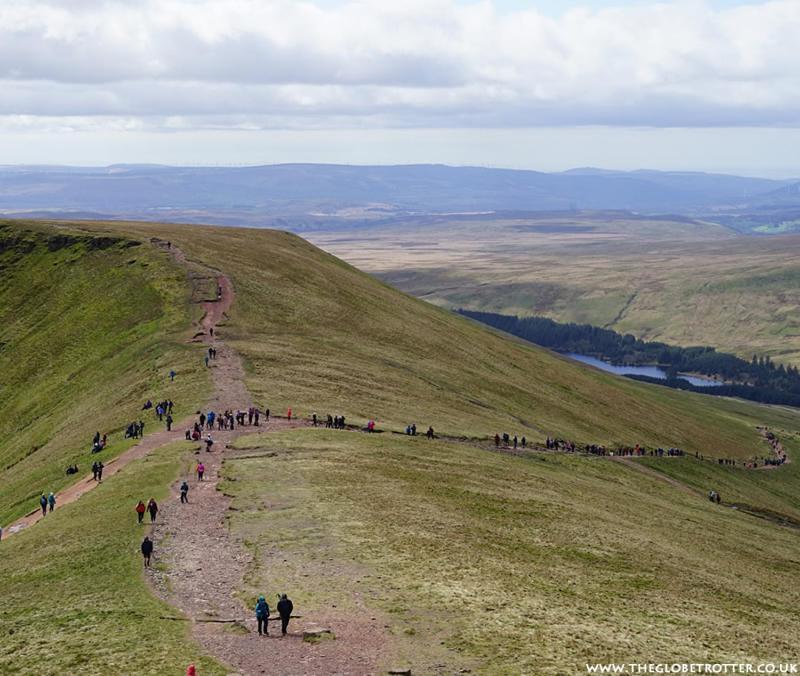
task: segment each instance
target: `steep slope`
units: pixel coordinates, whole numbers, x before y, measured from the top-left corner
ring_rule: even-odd
[[[193,366],[200,363],[201,355],[185,344],[192,312],[185,272],[169,263],[147,243],[124,237],[92,237],[67,230],[6,223],[0,225],[0,267],[3,283],[0,289],[0,393],[4,406],[0,422],[0,525],[36,507],[37,496],[75,481],[64,474],[66,466],[76,462],[85,476],[93,459],[109,460],[131,444],[121,438],[125,424],[140,417],[145,399],[170,398],[176,403],[176,420],[194,410],[208,388],[205,374]],[[101,454],[89,456],[94,432],[108,433],[111,443]],[[174,383],[169,383],[168,370],[175,369],[179,375]],[[153,427],[148,417],[146,431]]]
[[[292,406],[299,415],[341,413],[361,423],[374,416],[380,424],[403,428],[412,421],[424,430],[430,424],[441,433],[485,437],[503,429],[541,442],[548,434],[585,442],[663,445],[727,457],[748,457],[763,450],[755,426],[765,422],[789,429],[797,420],[795,414],[632,383],[573,364],[549,352],[509,340],[450,313],[404,295],[324,253],[294,235],[273,231],[169,225],[126,224],[112,227],[144,237],[156,236],[177,242],[191,258],[227,271],[239,295],[227,329],[231,343],[244,358],[248,369],[247,385],[257,402],[281,414]],[[95,223],[94,229],[109,228]]]

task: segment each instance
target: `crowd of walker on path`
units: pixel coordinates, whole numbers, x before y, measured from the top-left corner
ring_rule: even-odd
[[[259,597],[255,607],[255,613],[259,636],[269,636],[268,622],[280,619],[281,625],[281,636],[287,635],[288,627],[293,611],[293,604],[286,594],[279,594],[276,608],[278,617],[272,618],[270,608],[264,596]],[[227,420],[231,430],[236,425],[258,425],[259,415],[258,410],[252,407],[246,411],[237,411],[235,415],[230,410],[219,416],[212,411],[205,413],[198,412],[198,419],[193,425],[194,432],[200,432],[203,428],[212,429],[217,418]],[[149,513],[151,525],[156,523],[159,508],[154,498],[150,498],[147,504],[140,499],[134,507],[138,524],[144,524],[145,513]],[[145,568],[150,568],[155,547],[150,535],[146,535],[142,541],[140,548]],[[188,495],[190,490],[189,482],[184,478],[179,486],[180,504],[189,505]],[[204,481],[205,465],[200,459],[195,468],[198,482]],[[267,420],[269,415],[267,409],[266,414]],[[287,417],[291,415],[290,408]],[[223,429],[229,429],[226,425]]]

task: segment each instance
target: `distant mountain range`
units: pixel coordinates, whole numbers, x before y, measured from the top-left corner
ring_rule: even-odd
[[[304,228],[351,221],[361,224],[409,214],[496,211],[624,210],[647,214],[720,215],[722,220],[753,212],[774,221],[776,212],[800,209],[800,182],[689,172],[632,171],[625,172],[586,168],[558,173],[436,165],[366,166],[288,164],[248,167],[175,167],[155,165],[118,165],[100,168],[44,166],[0,166],[0,210],[6,213],[33,215],[72,215],[77,217],[134,218],[250,224]]]

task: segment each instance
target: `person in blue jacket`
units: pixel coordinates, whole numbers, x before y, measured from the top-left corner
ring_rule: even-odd
[[[266,601],[264,596],[260,596],[257,601],[255,608],[255,612],[258,625],[258,631],[259,635],[269,635],[268,628],[268,624],[270,613],[269,605]]]

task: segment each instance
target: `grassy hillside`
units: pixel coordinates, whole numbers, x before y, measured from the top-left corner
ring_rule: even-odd
[[[593,662],[752,662],[794,659],[800,622],[793,608],[800,602],[797,533],[715,504],[610,460],[553,455],[522,458],[478,450],[469,446],[414,439],[310,430],[239,439],[247,458],[226,462],[228,477],[224,490],[235,495],[233,524],[253,545],[257,557],[242,594],[248,598],[264,591],[291,590],[295,604],[309,616],[363,615],[387,625],[389,664],[410,664],[415,673],[455,673],[464,668],[483,674],[577,674]],[[352,598],[364,599],[365,610],[353,605]]]
[[[56,674],[183,674],[188,663],[195,662],[202,676],[227,673],[212,661],[202,656],[197,646],[189,639],[187,623],[164,618],[179,616],[175,610],[154,598],[145,584],[139,545],[147,527],[137,526],[133,507],[139,499],[153,497],[161,502],[179,471],[178,455],[184,444],[177,444],[134,463],[72,505],[57,509],[39,524],[1,544],[0,567],[0,625],[3,635],[0,645],[0,673],[7,674],[51,673]],[[153,561],[158,566],[158,551]]]
[[[4,409],[0,421],[0,523],[4,524],[36,507],[40,492],[56,490],[75,479],[64,475],[65,466],[76,462],[85,475],[96,457],[106,461],[128,446],[121,438],[125,424],[141,415],[140,407],[147,398],[170,398],[177,404],[176,420],[198,407],[208,390],[207,376],[199,366],[201,354],[183,343],[189,334],[191,311],[186,273],[141,240],[116,237],[96,238],[64,230],[0,222],[0,266],[3,282],[0,288],[0,395]],[[89,453],[94,432],[109,433],[111,445],[97,457]],[[180,376],[170,385],[167,373],[173,367]],[[156,424],[151,417],[145,418],[152,431]]]
[[[388,660],[415,664],[419,674],[441,665],[487,673],[573,673],[584,661],[643,660],[786,659],[798,634],[796,532],[709,502],[613,460],[556,455],[516,458],[467,445],[396,436],[304,430],[242,441],[250,458],[227,461],[225,491],[235,496],[231,522],[253,546],[258,556],[239,595],[286,589],[308,618],[336,607],[388,624]],[[193,311],[185,272],[147,243],[150,237],[167,238],[187,252],[190,266],[224,270],[232,279],[238,297],[219,333],[246,361],[248,386],[258,402],[281,414],[289,405],[299,414],[345,413],[352,421],[377,416],[380,426],[400,428],[410,421],[448,434],[484,436],[506,430],[540,440],[548,433],[583,441],[678,445],[710,455],[747,457],[766,452],[754,426],[769,423],[796,454],[797,413],[643,385],[587,369],[402,294],[287,233],[168,225],[79,223],[62,228],[14,224],[1,229],[0,354],[3,396],[11,415],[0,421],[0,505],[8,516],[25,511],[39,491],[64,483],[63,466],[74,460],[85,466],[93,430],[119,430],[147,397],[171,396],[186,414],[206,399],[209,385],[196,350],[185,344]],[[138,497],[160,497],[178,474],[180,444],[131,465],[74,504],[0,545],[0,595],[3,599],[0,671],[25,673],[46,668],[62,673],[179,673],[189,660],[200,660],[203,673],[219,673],[219,667],[199,657],[183,623],[159,618],[174,615],[150,596],[141,577],[133,505]],[[713,484],[729,499],[792,516],[798,513],[793,465],[775,472],[732,472],[709,463],[665,461],[654,466],[705,492]],[[167,386],[166,370],[178,370],[177,383]],[[109,455],[123,448],[116,434]]]
[[[280,232],[170,225],[128,224],[92,228],[118,228],[144,238],[155,235],[177,242],[191,258],[228,272],[238,293],[228,326],[221,329],[244,358],[249,371],[248,386],[258,402],[281,414],[290,406],[299,414],[339,412],[359,421],[374,417],[382,424],[402,428],[413,421],[424,430],[430,424],[443,434],[488,436],[503,430],[541,440],[548,434],[586,442],[658,444],[729,457],[749,457],[764,450],[754,427],[764,422],[793,430],[797,415],[782,410],[761,408],[638,384],[578,366],[541,349],[511,341],[451,313],[399,293],[290,234]]]
[[[800,286],[800,236],[766,237],[739,236],[719,226],[686,222],[634,220],[582,214],[504,219],[487,217],[484,222],[460,221],[455,215],[446,221],[411,223],[398,227],[357,231],[312,233],[308,236],[316,244],[364,270],[375,272],[398,288],[440,305],[508,314],[541,314],[560,321],[595,324],[648,339],[683,345],[707,344],[749,359],[753,353],[768,354],[777,361],[800,364]]]

